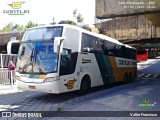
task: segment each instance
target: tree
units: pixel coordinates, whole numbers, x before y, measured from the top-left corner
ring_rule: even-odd
[[[78,13],[77,15],[77,9],[73,10],[73,17],[76,18],[77,22],[82,23],[83,22],[83,18],[82,14]]]
[[[34,22],[29,21],[25,27],[26,29],[38,26],[38,24],[36,23],[32,23]]]
[[[2,33],[5,32],[9,32],[13,30],[13,26],[14,27],[12,22],[8,23],[5,27],[3,27],[1,31]]]
[[[25,28],[22,24],[21,26],[18,26],[17,28],[18,32],[20,30],[25,30]]]
[[[77,16],[77,22],[82,23],[83,22],[83,18],[82,14],[79,13]]]
[[[76,25],[76,23],[74,21],[70,20],[63,20],[58,23],[59,24],[67,24]]]
[[[32,22],[30,20],[26,26],[17,24],[13,24],[12,22],[9,23],[4,27],[0,30],[1,33],[9,32],[14,31],[25,30],[25,29],[37,26],[39,25]]]
[[[73,9],[73,17],[76,18],[77,10],[76,8],[74,11]]]

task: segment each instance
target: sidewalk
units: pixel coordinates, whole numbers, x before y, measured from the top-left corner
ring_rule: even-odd
[[[137,63],[137,69],[140,70],[141,70],[150,66],[157,63],[158,62],[160,62],[160,60],[158,59],[149,59],[146,61],[142,61]]]
[[[141,64],[148,64],[155,63],[159,61],[160,61],[159,59],[147,59],[149,60],[145,61],[138,62],[139,66]]]
[[[13,86],[9,85],[1,85],[0,83],[0,95],[7,94],[16,93],[21,91],[18,91],[18,89],[16,85],[11,85]]]

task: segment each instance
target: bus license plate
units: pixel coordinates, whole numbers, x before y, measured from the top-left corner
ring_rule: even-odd
[[[29,86],[30,89],[36,89],[36,87],[34,86]]]

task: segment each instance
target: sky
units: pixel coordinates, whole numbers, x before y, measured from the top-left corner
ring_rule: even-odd
[[[84,19],[84,23],[88,24],[92,24],[94,23],[95,11],[95,0],[0,0],[0,29],[1,29],[7,24],[11,22],[16,23],[22,25],[26,25],[28,21],[31,21],[35,23],[42,24],[47,24],[52,23],[53,17],[57,23],[58,22],[62,20],[75,20],[73,17],[73,10],[77,9],[77,13],[81,13]],[[7,4],[11,4],[14,2],[26,2],[22,4],[20,9],[23,10],[29,10],[29,14],[21,15],[12,15],[4,14],[3,11],[6,10],[13,10],[13,8]]]

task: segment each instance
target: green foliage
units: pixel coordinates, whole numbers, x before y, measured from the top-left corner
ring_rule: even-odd
[[[30,21],[29,21],[26,26],[17,24],[13,24],[12,22],[9,23],[4,27],[0,30],[0,33],[4,33],[13,31],[18,30],[16,31],[23,30],[34,27],[38,26],[38,24],[34,23]]]
[[[8,32],[12,31],[13,25],[12,21],[11,23],[7,24],[6,26],[2,28],[1,32],[3,33],[4,32]]]
[[[20,30],[25,30],[25,28],[22,24],[21,26],[18,26],[17,28],[18,32]]]
[[[77,11],[77,9],[73,10],[73,17],[76,17]]]
[[[35,23],[34,23],[30,21],[29,21],[25,27],[26,28],[28,29],[29,28],[35,27],[39,25]]]
[[[82,23],[83,22],[83,18],[82,14],[78,13],[77,15],[77,9],[73,10],[73,17],[76,18],[77,22]]]
[[[67,24],[76,25],[76,23],[74,21],[70,20],[63,20],[58,23],[59,24]]]
[[[77,22],[82,23],[83,22],[83,18],[82,14],[79,13],[77,16]]]
[[[58,105],[56,108],[56,111],[62,111],[64,109],[63,106]]]

